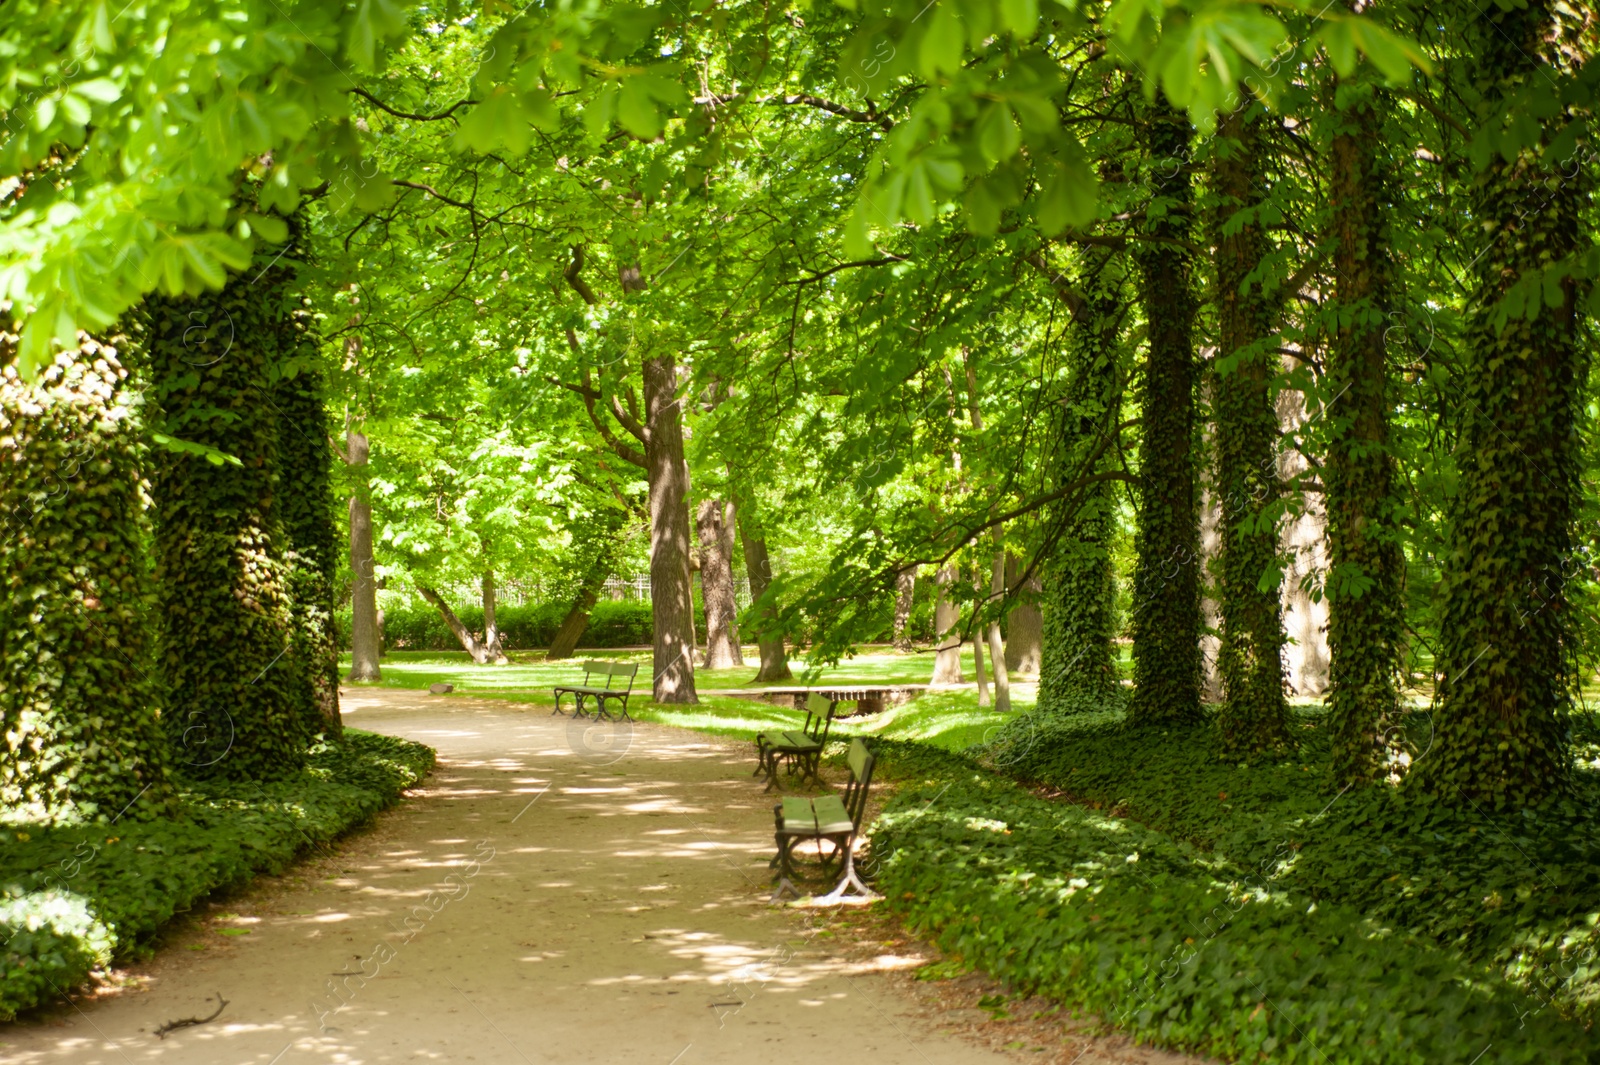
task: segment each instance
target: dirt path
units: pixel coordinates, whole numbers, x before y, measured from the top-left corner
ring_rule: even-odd
[[[885,946],[882,955],[842,941],[831,920],[766,905],[771,800],[750,777],[749,749],[666,727],[638,725],[624,738],[496,702],[381,690],[345,693],[346,718],[354,726],[416,738],[439,749],[441,765],[424,790],[337,849],[175,927],[152,960],[127,972],[123,987],[0,1032],[0,1060],[17,1065],[70,1062],[74,1065],[447,1062],[680,1064],[857,1059],[885,1065],[1015,1061],[1096,1063],[1182,1059],[1057,1038],[1045,1053],[990,1050],[949,1030],[960,1025],[888,975],[921,962],[903,946]],[[163,1022],[211,1014],[217,992],[229,1003],[218,1020],[155,1037]]]

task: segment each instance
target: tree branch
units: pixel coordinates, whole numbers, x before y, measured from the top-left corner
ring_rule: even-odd
[[[582,279],[581,274],[585,260],[584,246],[581,244],[571,245],[571,260],[563,272],[563,277],[588,305],[595,306],[598,301],[593,289]]]
[[[362,97],[380,109],[396,117],[417,121],[437,121],[449,118],[461,107],[476,104],[477,100],[467,99],[459,101],[446,110],[436,115],[426,115],[400,111],[388,105],[366,90],[359,88],[353,88],[345,91]]]
[[[641,468],[647,468],[644,454],[621,440],[599,416],[596,407],[596,401],[603,397],[587,383],[573,384],[549,375],[546,380],[557,387],[573,392],[582,398],[590,421],[611,451],[624,461]],[[569,328],[569,342],[576,347],[576,337]]]

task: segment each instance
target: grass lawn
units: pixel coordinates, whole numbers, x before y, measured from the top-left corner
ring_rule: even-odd
[[[641,663],[641,674],[635,688],[645,690],[645,697],[634,699],[631,713],[638,719],[717,734],[753,739],[756,732],[798,727],[805,715],[758,700],[718,694],[721,690],[803,686],[804,659],[791,658],[796,677],[779,685],[757,684],[754,647],[748,650],[746,667],[721,670],[695,669],[699,706],[653,704],[648,699],[649,650],[608,650],[584,654],[565,662],[545,663],[542,652],[510,652],[508,666],[475,666],[465,652],[392,652],[382,660],[382,686],[422,690],[437,682],[451,683],[457,693],[553,707],[552,686],[582,680],[578,664],[585,656]],[[1004,720],[990,709],[979,709],[975,688],[931,692],[871,717],[835,723],[835,734],[880,736],[923,741],[957,751],[980,741]],[[819,673],[812,686],[846,682],[926,683],[932,670],[932,655],[881,650],[863,654]],[[1014,710],[1030,709],[1035,703],[1035,684],[1018,684],[1011,690]],[[963,653],[964,676],[974,675],[970,646]],[[346,655],[341,668],[350,666]]]

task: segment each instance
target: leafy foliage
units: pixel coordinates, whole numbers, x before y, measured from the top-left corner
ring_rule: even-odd
[[[314,747],[303,770],[292,777],[266,783],[214,781],[190,784],[178,793],[176,817],[145,822],[0,830],[0,1019],[58,997],[59,991],[80,985],[93,969],[140,949],[170,920],[213,892],[238,886],[256,875],[282,870],[307,848],[334,839],[398,800],[402,791],[420,782],[433,767],[433,750],[409,741],[348,729],[340,742]]]
[[[1491,1044],[1507,1061],[1584,1060],[1594,1052],[1590,1035],[1580,1025],[1543,1015],[1537,1025],[1523,1025],[1543,1004],[1453,949],[1367,918],[1357,909],[1328,902],[1311,906],[1278,883],[1279,854],[1260,865],[1209,854],[1140,824],[1078,805],[1045,801],[965,760],[925,748],[903,760],[906,746],[879,744],[885,770],[903,781],[872,830],[872,856],[890,905],[968,965],[984,967],[1020,991],[1052,993],[1152,1041],[1227,1057],[1344,1063],[1471,1062]]]
[[[1394,934],[1417,938],[1491,970],[1539,1001],[1537,1008],[1593,1021],[1600,1006],[1600,952],[1600,887],[1595,812],[1600,796],[1600,735],[1587,723],[1584,762],[1573,797],[1508,816],[1479,807],[1456,811],[1429,803],[1401,788],[1347,788],[1331,796],[1325,786],[1334,754],[1333,731],[1324,711],[1299,711],[1291,720],[1292,745],[1282,758],[1245,766],[1216,759],[1208,726],[1168,729],[1129,727],[1115,710],[1066,720],[1032,714],[1011,723],[997,736],[985,757],[1005,772],[1073,802],[1144,825],[1200,850],[1206,860],[1237,869],[1261,869],[1262,883],[1304,904],[1348,906]],[[1407,724],[1423,765],[1432,756],[1432,720],[1419,712]]]
[[[55,822],[138,820],[163,812],[171,801],[167,746],[156,719],[147,628],[143,454],[128,426],[138,418],[138,399],[129,389],[126,335],[98,341],[82,336],[77,350],[60,354],[35,382],[23,382],[12,365],[0,370],[0,675],[0,821]]]
[[[162,723],[183,772],[234,779],[271,779],[297,771],[303,757],[306,719],[317,712],[302,705],[311,692],[298,659],[290,654],[293,632],[277,467],[279,424],[270,413],[271,375],[279,363],[277,305],[241,275],[221,292],[197,298],[161,298],[148,301],[149,363],[162,430],[238,457],[242,465],[216,465],[188,455],[162,451],[153,478],[156,521],[156,583],[160,595]]]

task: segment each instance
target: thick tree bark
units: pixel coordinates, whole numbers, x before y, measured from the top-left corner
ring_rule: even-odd
[[[1136,256],[1140,275],[1140,297],[1147,323],[1148,353],[1140,411],[1142,439],[1137,495],[1136,557],[1131,610],[1133,681],[1128,716],[1130,723],[1160,725],[1201,721],[1201,635],[1198,502],[1195,447],[1197,366],[1193,335],[1196,303],[1192,289],[1190,256],[1179,243],[1154,242],[1142,245]],[[1146,224],[1147,235],[1169,242],[1189,240],[1192,194],[1188,161],[1191,135],[1188,120],[1160,98],[1146,111],[1146,150],[1156,169],[1155,192],[1171,206]]]
[[[0,679],[0,809],[33,825],[142,820],[171,811],[174,793],[168,770],[169,749],[156,714],[157,694],[144,668],[150,640],[144,611],[149,585],[138,407],[129,401],[126,337],[108,337],[104,345],[80,333],[78,349],[60,353],[30,381],[22,380],[11,360],[17,338],[0,326]]]
[[[1027,601],[1017,601],[1007,614],[1005,649],[1005,661],[1008,671],[1019,676],[1038,676],[1042,655],[1042,615],[1037,598],[1042,589],[1037,575],[1029,577],[1025,591],[1033,597]],[[1008,590],[1015,592],[1019,586],[1022,571],[1017,559],[1008,553],[1006,561],[1006,577]]]
[[[653,624],[653,698],[658,703],[697,704],[694,675],[694,626],[690,558],[689,520],[686,501],[689,487],[684,453],[676,365],[672,355],[658,355],[644,361],[643,375],[646,422],[646,468],[649,490]]]
[[[353,576],[352,599],[352,668],[346,679],[352,682],[375,682],[381,680],[380,657],[380,627],[376,596],[377,586],[373,548],[372,510],[368,496],[367,474],[370,444],[364,433],[349,429],[346,434],[346,458],[356,488],[349,499],[350,563]]]
[[[765,624],[772,616],[771,609],[759,605],[771,584],[772,575],[768,549],[762,530],[752,513],[752,503],[742,499],[738,509],[738,521],[753,604],[753,616],[760,659],[760,668],[755,679],[760,682],[777,682],[793,677],[786,654],[784,637],[781,632],[773,633],[766,631]]]
[[[1279,582],[1268,580],[1277,570],[1278,530],[1273,514],[1281,490],[1277,460],[1278,421],[1269,390],[1277,362],[1273,299],[1264,290],[1258,272],[1267,253],[1267,238],[1253,209],[1261,203],[1264,177],[1254,102],[1222,116],[1215,148],[1213,184],[1220,200],[1214,223],[1219,347],[1216,381],[1217,467],[1223,534],[1220,598],[1223,628],[1219,665],[1226,695],[1219,721],[1224,752],[1243,757],[1284,747],[1289,740],[1282,655],[1285,639],[1281,616]]]
[[[960,657],[961,643],[959,635],[955,630],[959,622],[960,611],[947,594],[948,586],[956,580],[957,572],[954,564],[947,564],[938,571],[936,578],[938,593],[935,609],[935,625],[938,641],[933,671],[930,683],[934,685],[944,685],[962,683],[963,679]]]
[[[915,567],[908,567],[896,574],[896,596],[892,635],[892,645],[895,650],[906,652],[914,651],[914,645],[909,635],[908,626],[914,603],[916,576]]]
[[[1553,281],[1545,270],[1590,246],[1582,218],[1591,194],[1587,171],[1557,154],[1550,141],[1565,123],[1590,121],[1586,111],[1561,110],[1541,120],[1534,144],[1509,143],[1510,161],[1495,151],[1472,183],[1469,217],[1482,250],[1472,259],[1475,285],[1465,311],[1457,492],[1452,505],[1434,748],[1412,768],[1413,785],[1447,803],[1507,808],[1528,807],[1566,789],[1572,771],[1566,720],[1575,683],[1570,664],[1576,657],[1565,585],[1573,557],[1572,531],[1578,514],[1583,437],[1577,428],[1589,363],[1579,329],[1578,282],[1572,275]],[[1475,15],[1475,81],[1496,131],[1512,115],[1508,136],[1521,134],[1529,85],[1542,83],[1557,60],[1558,36],[1550,0],[1532,0],[1516,11],[1484,4]],[[1502,302],[1510,289],[1542,275],[1524,314],[1506,313]]]
[[[483,646],[485,661],[503,665],[508,663],[501,641],[496,620],[497,592],[493,567],[486,567],[482,576],[481,587],[481,599],[484,616],[484,631]]]
[[[490,660],[486,648],[465,625],[451,607],[435,589],[419,582],[416,586],[418,591],[426,601],[436,609],[463,647],[469,654],[475,664],[485,664]]]
[[[1335,295],[1339,309],[1339,329],[1328,353],[1327,388],[1333,395],[1327,418],[1333,436],[1323,468],[1330,562],[1328,639],[1332,662],[1328,700],[1333,737],[1333,776],[1339,785],[1370,783],[1387,774],[1387,750],[1400,713],[1398,683],[1404,622],[1401,580],[1403,569],[1393,457],[1390,448],[1386,337],[1394,271],[1386,221],[1390,208],[1388,162],[1380,157],[1382,124],[1371,96],[1362,94],[1343,110],[1331,147],[1332,226],[1335,239]],[[1349,86],[1347,91],[1363,94],[1362,86]]]
[[[707,643],[703,664],[708,668],[732,668],[744,665],[738,634],[737,607],[732,568],[735,516],[733,504],[708,499],[700,501],[696,513],[696,534],[699,545],[699,570],[707,629]]]

